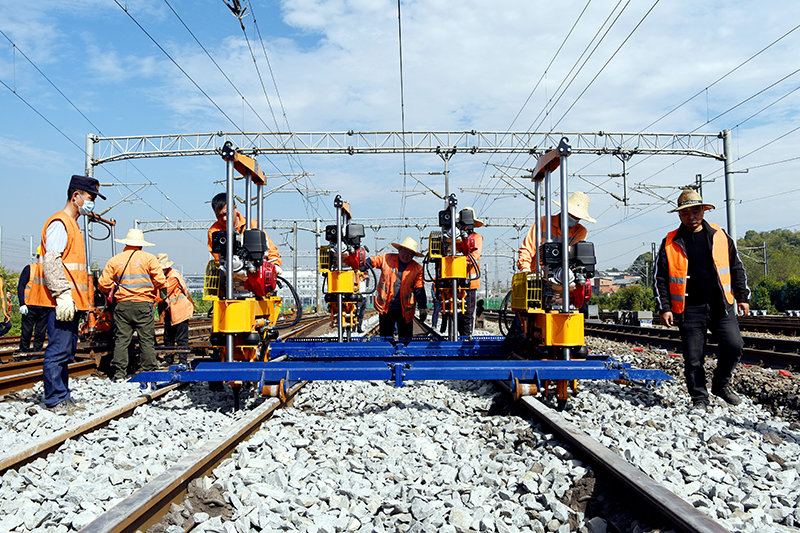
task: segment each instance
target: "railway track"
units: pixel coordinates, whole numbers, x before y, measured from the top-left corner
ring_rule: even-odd
[[[263,422],[277,410],[291,401],[304,384],[298,384],[283,403],[276,399],[268,399],[242,419],[226,430],[225,436],[212,440],[185,457],[85,527],[82,531],[92,532],[144,530],[163,519],[173,502],[180,502],[192,480],[207,475],[226,458],[234,452],[237,446],[256,432]],[[725,531],[718,524],[672,493],[656,483],[625,460],[571,426],[554,412],[536,400],[526,398],[523,403],[532,410],[534,416],[560,434],[579,455],[590,458],[594,466],[615,476],[640,498],[678,529],[706,532]],[[130,415],[140,405],[165,395],[178,386],[173,385],[102,414],[78,428],[61,434],[0,463],[0,472],[19,467],[47,454],[67,440],[95,430],[117,417]],[[289,333],[295,335],[310,331],[328,320],[324,318],[303,325]],[[431,333],[430,327],[417,321],[414,335]],[[376,325],[369,333],[378,333]]]
[[[793,339],[755,337],[743,335],[743,339],[745,344],[742,358],[742,362],[749,364],[761,365],[777,368],[800,368],[800,341]],[[681,348],[681,342],[679,333],[677,329],[654,328],[637,326],[624,326],[613,324],[586,322],[585,327],[586,335],[600,337],[623,342],[633,342],[641,344],[658,346],[678,352]],[[710,349],[715,349],[716,345],[710,337],[708,345]]]

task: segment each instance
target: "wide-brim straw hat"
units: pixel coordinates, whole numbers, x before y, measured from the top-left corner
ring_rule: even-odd
[[[462,209],[464,210],[468,210],[472,212],[474,223],[474,227],[476,228],[484,226],[484,222],[478,219],[475,215],[475,213],[473,207],[469,206]]]
[[[586,194],[580,191],[576,191],[568,198],[568,213],[572,216],[591,223],[597,223],[596,219],[590,216],[588,212],[589,198]],[[560,202],[553,202],[558,206],[560,207]]]
[[[166,269],[171,267],[174,265],[174,261],[169,260],[168,253],[160,253],[156,255],[157,261],[162,269]]]
[[[391,243],[393,247],[397,249],[404,248],[412,252],[417,257],[421,257],[424,255],[418,252],[418,245],[417,241],[410,237],[406,237],[401,243]]]
[[[143,231],[138,229],[129,229],[125,238],[123,239],[114,239],[116,242],[130,246],[154,246],[154,244],[144,240]]]
[[[681,193],[677,201],[677,207],[669,211],[669,213],[678,212],[685,209],[699,205],[703,206],[705,210],[715,209],[715,206],[703,202],[701,195],[697,191],[690,189],[684,189]]]

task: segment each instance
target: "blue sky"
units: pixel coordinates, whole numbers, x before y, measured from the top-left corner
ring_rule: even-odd
[[[19,269],[28,261],[28,234],[38,236],[45,218],[64,205],[68,176],[83,172],[85,134],[110,136],[202,132],[275,129],[274,116],[283,131],[401,130],[397,2],[374,0],[252,2],[244,24],[273,109],[269,108],[239,22],[221,1],[108,0],[44,1],[29,10],[5,1],[0,8],[0,120],[2,265]],[[566,34],[588,2],[580,0],[555,3],[524,0],[447,2],[426,0],[402,2],[405,121],[406,130],[525,130],[649,132],[733,132],[734,171],[735,178],[737,230],[741,237],[747,229],[798,228],[800,134],[798,130],[798,57],[800,6],[797,2],[591,1],[568,39]],[[596,224],[587,226],[602,267],[625,266],[679,222],[667,203],[641,190],[630,191],[631,206],[622,206],[609,192],[621,196],[621,179],[607,177],[622,170],[614,156],[572,156],[570,189],[588,191]],[[211,218],[208,199],[222,188],[213,182],[224,176],[224,164],[218,157],[153,159],[111,163],[95,170],[102,183],[156,182],[107,214],[117,220],[120,235],[138,220]],[[351,202],[356,217],[395,217],[400,215],[403,161],[400,155],[303,156],[289,164],[287,157],[258,158],[266,173],[290,173],[300,168],[313,175],[302,180],[302,187],[335,191]],[[705,199],[718,206],[707,218],[725,226],[722,164],[711,159],[634,156],[629,165],[629,185],[645,184],[670,200],[699,173],[713,180],[704,186]],[[530,217],[534,206],[522,196],[498,198],[457,189],[496,190],[496,170],[486,162],[530,168],[532,159],[463,154],[451,159],[451,189],[458,193],[460,206],[473,205],[483,217]],[[204,232],[151,232],[152,252],[167,251],[186,272],[200,272],[207,259]],[[266,202],[267,218],[332,218],[333,194],[305,199],[295,192],[272,195]],[[485,253],[508,254],[520,244],[516,229],[486,229]],[[411,217],[433,217],[441,202],[429,194],[408,196],[405,211]],[[406,170],[423,173],[442,170],[442,161],[434,155],[407,155]],[[230,122],[126,14],[120,3],[234,122]],[[593,37],[609,15],[614,23],[583,67],[571,71],[585,49],[594,50]],[[173,8],[246,98],[246,103],[218,71],[169,7]],[[406,235],[421,237],[417,229],[380,231],[379,247]],[[510,257],[486,260],[500,278],[510,278]],[[99,211],[119,201],[130,189],[107,187],[108,202],[98,201]],[[269,234],[288,258],[291,237],[274,229]],[[95,261],[101,264],[111,255],[108,241],[94,245]],[[549,105],[563,80],[575,79],[556,104]],[[253,11],[275,79],[274,85],[253,22]],[[311,236],[301,232],[299,248],[307,253],[314,247]],[[441,176],[424,176],[427,185],[443,190]],[[300,265],[311,265],[311,257],[300,257]],[[423,189],[409,178],[406,188]],[[286,179],[270,178],[270,188]],[[563,41],[554,63],[544,71]]]

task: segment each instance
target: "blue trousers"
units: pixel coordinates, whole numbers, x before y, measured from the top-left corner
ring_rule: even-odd
[[[71,400],[68,382],[68,364],[73,361],[77,346],[78,334],[78,316],[71,321],[67,322],[56,320],[55,308],[49,308],[47,315],[47,327],[48,345],[45,350],[43,367],[44,395],[44,402],[47,407],[52,407],[67,400]]]

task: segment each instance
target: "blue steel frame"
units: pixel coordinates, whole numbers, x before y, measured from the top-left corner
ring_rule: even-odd
[[[171,366],[168,371],[144,372],[133,377],[130,381],[145,383],[225,381],[254,382],[260,387],[282,383],[287,392],[292,384],[299,381],[338,380],[387,381],[401,387],[406,381],[421,380],[496,380],[536,384],[541,389],[542,381],[579,379],[644,381],[646,385],[658,386],[661,381],[673,379],[660,370],[631,368],[631,364],[619,362],[608,356],[590,356],[583,360],[507,360],[501,346],[503,337],[479,337],[468,341],[443,341],[413,340],[407,344],[381,339],[373,339],[344,343],[316,340],[309,341],[273,342],[270,346],[270,357],[274,359],[280,356],[286,360],[266,362],[225,362],[195,361],[191,370],[184,365]]]

